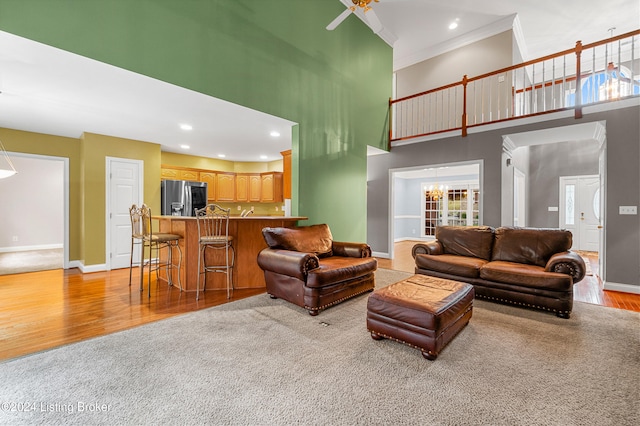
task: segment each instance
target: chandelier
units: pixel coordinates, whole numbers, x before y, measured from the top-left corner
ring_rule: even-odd
[[[435,185],[430,185],[428,189],[425,190],[425,196],[430,197],[436,201],[443,198],[443,197],[448,190],[448,186],[438,184],[438,173],[436,168],[435,175],[435,181],[436,181]]]
[[[426,194],[426,195],[431,197],[432,199],[437,200],[441,199],[444,196],[446,187],[442,186],[441,186],[436,183],[436,185],[431,185],[428,190]]]

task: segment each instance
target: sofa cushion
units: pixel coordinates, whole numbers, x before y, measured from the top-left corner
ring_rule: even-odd
[[[468,227],[460,226],[440,226],[436,228],[436,239],[442,244],[445,254],[459,255],[461,256],[474,257],[486,260],[491,260],[491,254],[494,237],[494,228],[487,226]]]
[[[572,235],[570,231],[558,229],[530,228],[506,227],[500,227],[495,230],[495,239],[492,256],[491,260],[495,260],[535,265],[544,267],[553,254],[569,250],[572,244]]]
[[[438,255],[432,255],[418,254],[415,258],[416,268],[434,271],[462,277],[475,278],[479,277],[479,272],[482,266],[488,262],[486,260],[473,257],[468,257],[448,254]]]
[[[558,291],[567,291],[571,289],[573,281],[570,275],[561,273],[545,272],[544,268],[539,266],[527,264],[502,261],[493,261],[485,264],[480,270],[480,278],[485,280],[528,287]]]
[[[307,253],[312,253],[322,257],[330,256],[332,253],[332,235],[328,225],[324,224],[315,225],[293,228],[287,228],[281,227],[273,228],[269,227],[263,228],[262,232],[267,245],[271,248],[289,250]]]
[[[365,258],[357,258],[337,256],[332,256],[321,260],[318,268],[313,269],[308,272],[306,286],[315,288],[324,287],[343,282],[372,273],[377,269],[377,260],[371,257]]]

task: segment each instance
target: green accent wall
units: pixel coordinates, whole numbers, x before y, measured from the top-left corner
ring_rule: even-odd
[[[299,0],[31,0],[3,0],[0,4],[0,29],[18,35],[296,122],[292,145],[293,213],[310,217],[308,223],[328,222],[336,240],[366,241],[366,145],[387,148],[387,113],[392,84],[392,49],[353,15],[333,31],[325,31],[326,25],[345,9],[338,0],[303,1]],[[88,173],[87,168],[105,160],[93,145],[103,142],[85,135],[83,142],[86,180],[82,194],[85,254],[85,264],[104,263],[104,227],[89,221],[104,204],[104,182],[100,182],[99,171]],[[145,197],[159,193],[159,178],[152,182],[156,189],[145,193]],[[160,165],[160,153],[151,162]],[[94,252],[88,245],[102,247]],[[145,161],[145,171],[152,166]]]

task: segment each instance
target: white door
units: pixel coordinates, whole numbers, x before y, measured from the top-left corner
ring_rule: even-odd
[[[600,180],[598,176],[578,176],[574,177],[560,177],[560,203],[561,207],[560,226],[571,231],[573,235],[573,249],[598,252],[600,244]]]
[[[142,204],[143,161],[114,158],[107,158],[107,260],[107,270],[129,267],[130,263],[131,241],[131,227],[129,209],[133,204]],[[138,262],[140,254],[137,249],[134,253],[134,262]]]

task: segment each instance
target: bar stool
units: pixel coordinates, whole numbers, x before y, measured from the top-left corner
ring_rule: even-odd
[[[196,299],[199,300],[200,282],[200,275],[205,274],[203,289],[205,292],[206,286],[207,272],[218,272],[226,274],[226,278],[227,298],[230,298],[230,292],[233,288],[233,270],[235,262],[235,250],[233,244],[233,236],[229,236],[229,217],[230,209],[225,209],[215,204],[209,204],[203,208],[195,210],[197,221],[199,240],[198,267],[198,273]],[[224,250],[224,260],[217,260],[221,257],[216,255],[214,265],[208,265],[206,254],[208,249],[212,249],[216,252],[223,254],[219,251]]]
[[[171,287],[173,283],[172,271],[177,268],[178,285],[181,291],[180,271],[182,260],[182,252],[178,242],[182,237],[176,234],[158,233],[153,233],[151,218],[152,216],[150,208],[144,204],[140,208],[134,204],[130,209],[131,226],[132,230],[131,245],[130,268],[130,277],[129,284],[131,286],[133,261],[134,245],[141,245],[140,268],[140,291],[143,291],[144,259],[144,253],[146,248],[148,248],[149,258],[147,262],[149,266],[148,275],[148,298],[151,294],[151,273],[154,269],[156,273],[156,280],[162,279],[159,275],[158,271],[164,267],[166,274],[166,280]],[[166,262],[160,262],[160,250],[167,247],[168,253]],[[173,263],[173,248],[177,248],[179,253],[178,263],[177,266]],[[156,258],[155,262],[152,260],[154,249],[156,253]]]

